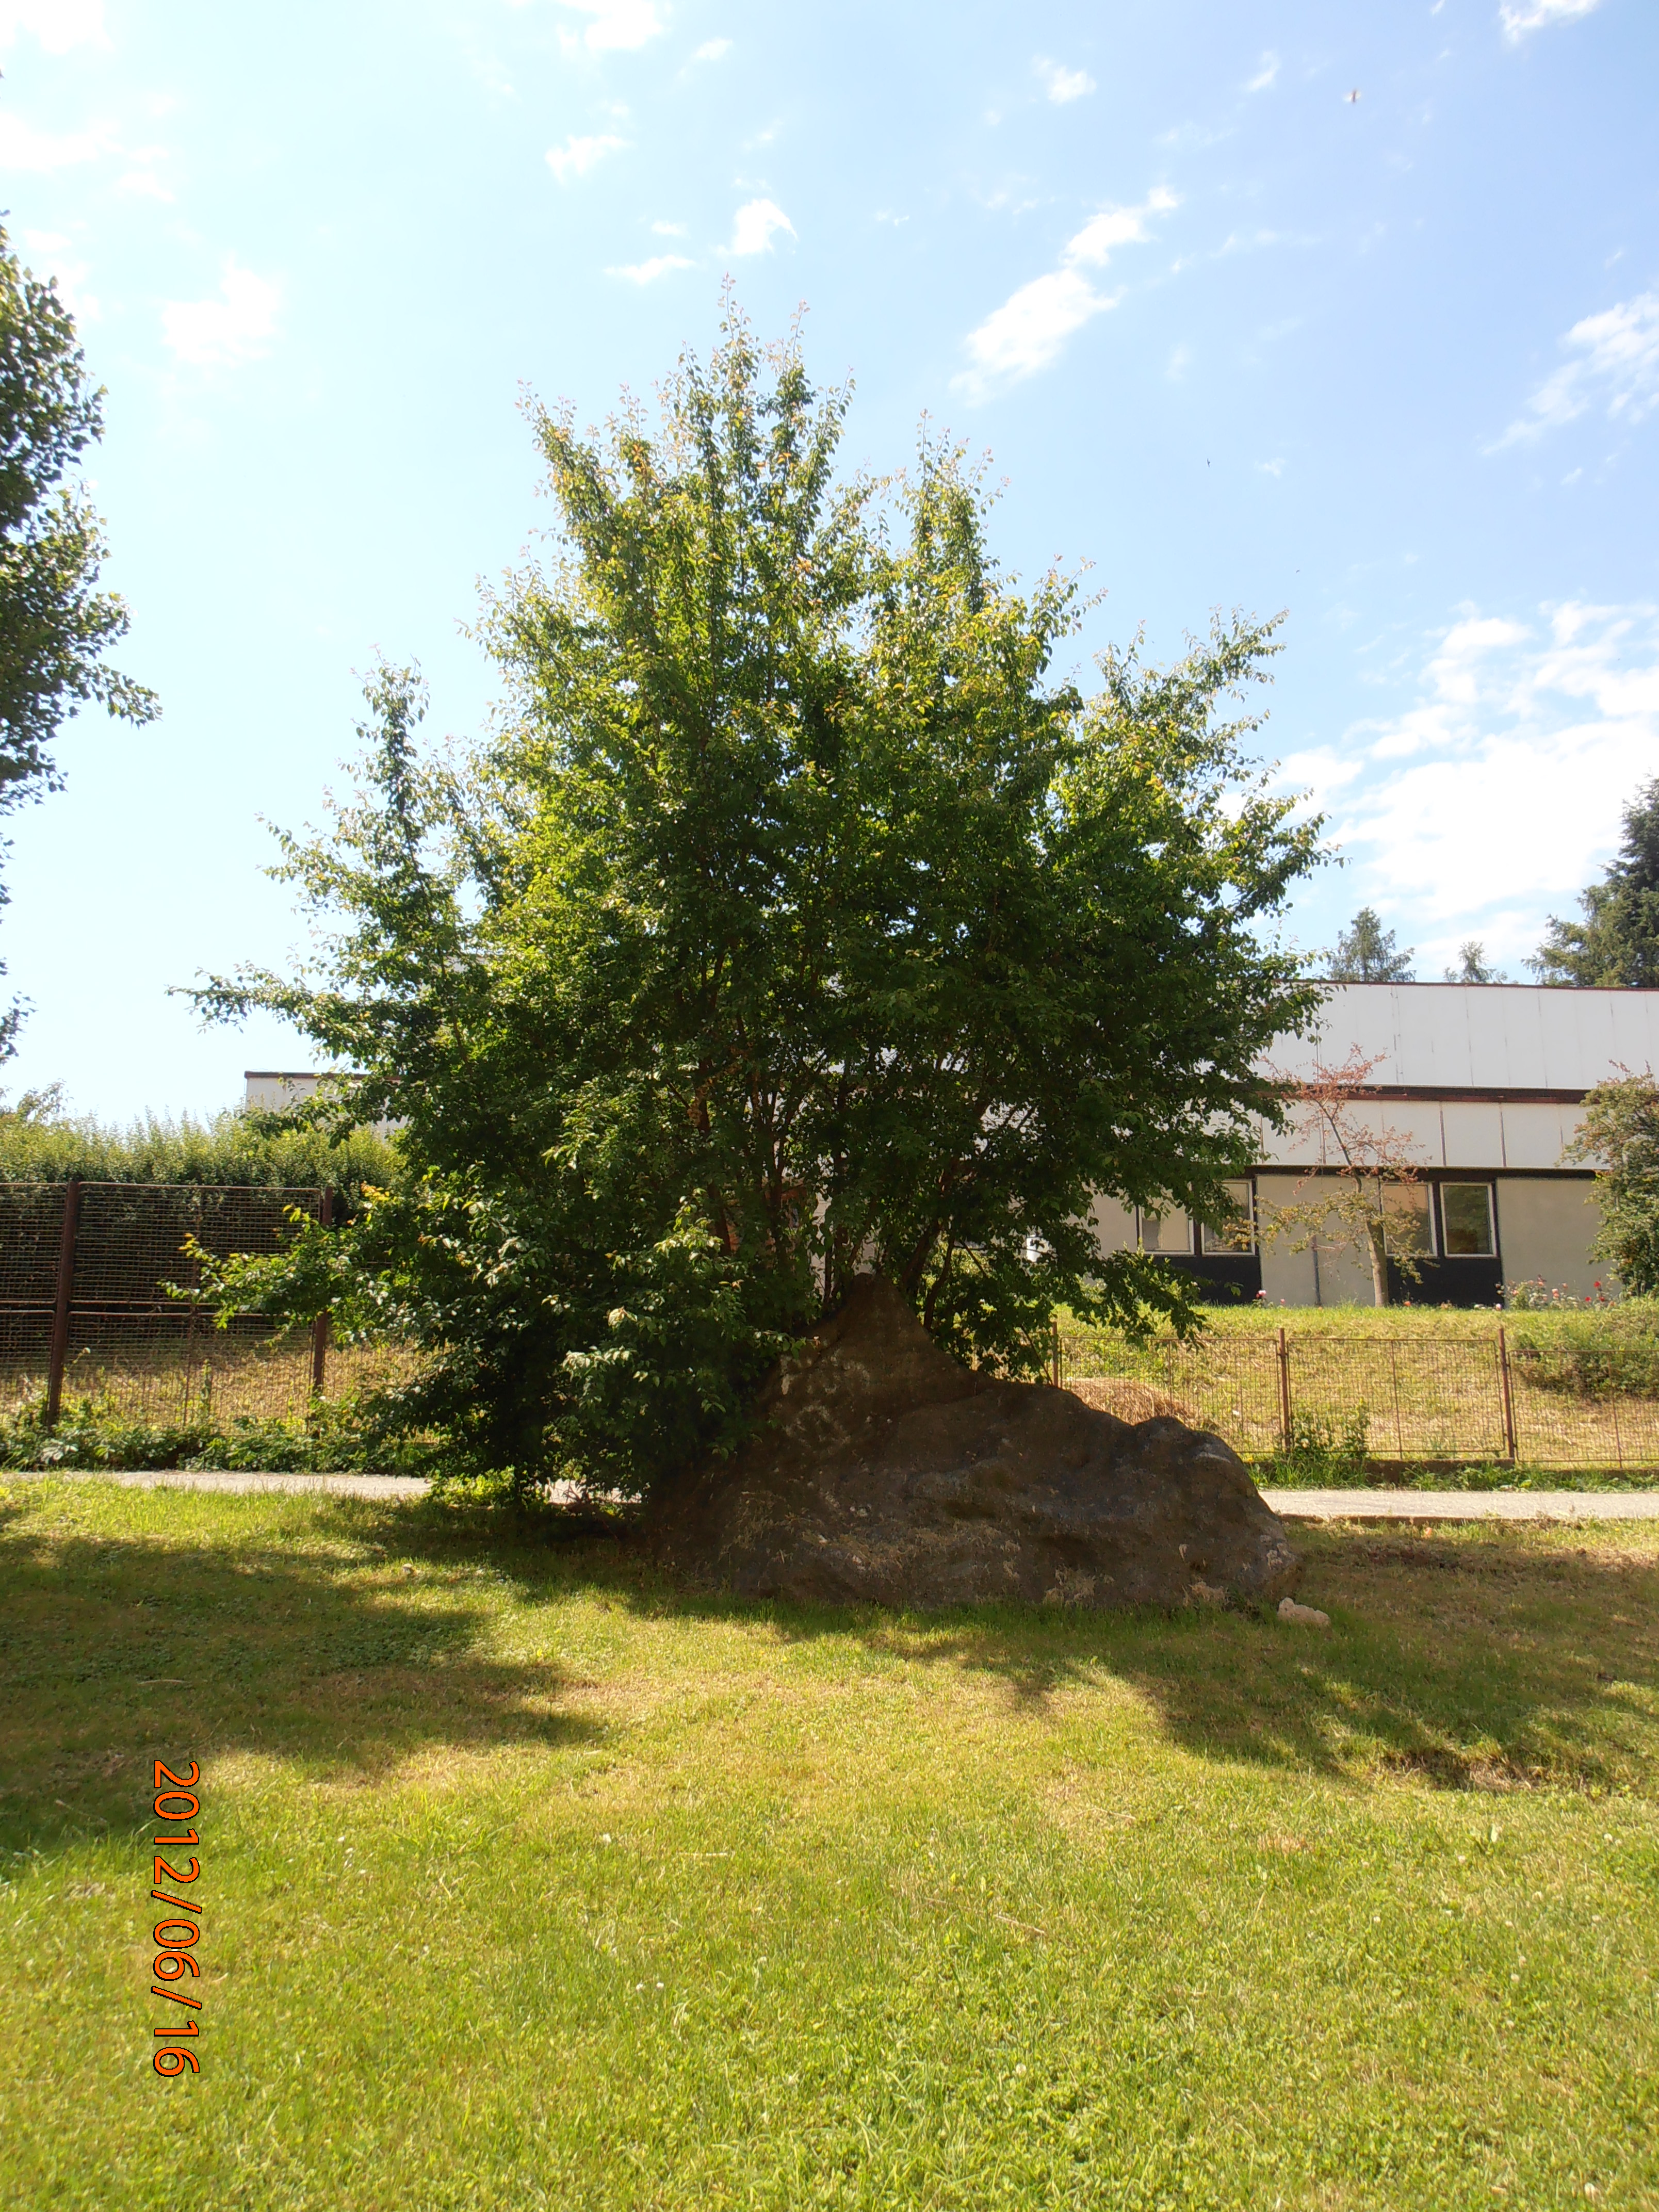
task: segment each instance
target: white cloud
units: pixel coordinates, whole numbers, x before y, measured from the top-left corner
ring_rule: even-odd
[[[165,204],[172,204],[176,197],[150,170],[139,169],[125,173],[117,179],[117,189],[135,196],[150,198]]]
[[[1097,292],[1079,266],[1103,267],[1118,246],[1146,240],[1146,220],[1152,214],[1167,212],[1179,204],[1176,195],[1159,186],[1139,205],[1104,209],[1092,217],[1061,249],[1059,268],[1022,286],[969,335],[965,344],[972,366],[953,380],[953,386],[972,401],[982,400],[999,386],[1021,380],[1052,363],[1073,333],[1095,316],[1115,307],[1122,295]]]
[[[1542,622],[1527,623],[1468,610],[1435,641],[1419,675],[1418,699],[1389,720],[1358,725],[1339,748],[1310,750],[1281,764],[1287,781],[1308,786],[1333,814],[1332,833],[1355,862],[1353,896],[1390,908],[1404,936],[1419,939],[1442,927],[1450,938],[1482,937],[1497,957],[1512,963],[1535,949],[1550,911],[1562,913],[1617,846],[1621,811],[1641,781],[1659,771],[1659,609],[1567,603],[1542,609]]]
[[[694,266],[691,260],[681,255],[665,254],[651,258],[637,264],[610,267],[605,273],[643,286],[672,271]]]
[[[1048,99],[1056,104],[1066,104],[1097,90],[1096,81],[1083,70],[1068,70],[1060,64],[1039,57],[1033,63],[1033,70],[1043,84]]]
[[[1060,353],[1067,337],[1096,315],[1116,304],[1115,298],[1097,293],[1087,279],[1073,269],[1050,272],[1021,287],[970,335],[966,344],[975,368],[953,381],[972,397],[981,397],[993,385],[1018,380],[1048,366]]]
[[[635,50],[662,32],[665,27],[652,0],[562,0],[562,3],[592,17],[582,40],[591,51]]]
[[[769,249],[773,235],[782,231],[793,238],[796,234],[787,216],[770,199],[755,199],[743,205],[735,215],[732,242],[727,250],[734,256],[756,254]]]
[[[732,41],[728,38],[722,37],[708,40],[696,49],[691,58],[695,61],[714,61],[720,58],[732,49]]]
[[[573,177],[584,175],[608,154],[624,149],[628,142],[611,134],[571,137],[563,147],[548,149],[544,159],[561,185]]]
[[[1147,242],[1146,219],[1150,215],[1169,212],[1180,204],[1176,195],[1164,188],[1156,188],[1139,205],[1111,207],[1098,212],[1066,246],[1060,258],[1071,267],[1081,263],[1104,267],[1112,252],[1121,244]]]
[[[664,221],[659,221],[652,222],[651,228],[653,234],[667,237],[684,237],[687,232],[687,225],[682,222],[674,222]]]
[[[46,52],[59,55],[79,45],[106,46],[109,44],[104,23],[102,0],[0,0],[0,46],[10,46],[21,31],[31,33]]]
[[[1608,418],[1638,422],[1659,403],[1659,292],[1650,291],[1580,321],[1567,332],[1562,344],[1577,351],[1577,358],[1566,362],[1533,392],[1525,413],[1509,427],[1491,451],[1517,442],[1530,442],[1602,403]]]
[[[1247,93],[1252,94],[1270,88],[1276,81],[1280,67],[1279,58],[1276,53],[1267,52],[1263,55],[1256,75],[1247,82],[1245,88]]]
[[[1600,0],[1520,0],[1520,4],[1515,4],[1515,0],[1503,0],[1498,14],[1508,41],[1516,43],[1531,33],[1549,24],[1584,16],[1596,7]]]
[[[180,362],[195,366],[234,366],[264,356],[275,333],[280,293],[276,285],[238,266],[234,257],[227,257],[221,281],[221,298],[193,302],[168,302],[162,308],[163,335],[168,346]]]
[[[0,167],[45,171],[96,159],[108,150],[109,140],[99,127],[60,136],[42,131],[17,116],[0,115]]]

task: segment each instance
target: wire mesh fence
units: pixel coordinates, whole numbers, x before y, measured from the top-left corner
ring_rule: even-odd
[[[222,1329],[209,1311],[173,1293],[200,1286],[200,1265],[190,1245],[218,1258],[276,1252],[298,1215],[326,1220],[328,1194],[315,1188],[0,1182],[0,1412],[91,1398],[117,1419],[153,1424],[302,1419],[316,1402],[408,1379],[414,1363],[402,1346],[333,1346],[324,1330],[284,1328],[261,1316],[240,1314]],[[1659,1468],[1659,1399],[1571,1394],[1534,1380],[1525,1347],[1510,1347],[1502,1331],[1463,1338],[1214,1333],[1194,1347],[1160,1345],[1111,1376],[1077,1338],[1060,1341],[1057,1380],[1133,1419],[1166,1411],[1219,1432],[1248,1460],[1261,1463],[1313,1438],[1375,1465],[1507,1462],[1550,1468],[1633,1471]]]
[[[1171,1343],[1138,1356],[1133,1371],[1112,1377],[1083,1358],[1081,1346],[1061,1340],[1060,1378],[1080,1395],[1134,1419],[1164,1411],[1221,1433],[1248,1462],[1267,1461],[1310,1440],[1372,1464],[1516,1462],[1543,1468],[1606,1469],[1623,1473],[1659,1467],[1659,1401],[1622,1395],[1579,1395],[1533,1382],[1525,1352],[1510,1346],[1504,1334],[1397,1339],[1358,1334],[1299,1338],[1292,1329],[1274,1335],[1213,1335],[1191,1349]]]
[[[218,1258],[277,1251],[295,1215],[326,1218],[327,1195],[319,1188],[84,1183],[0,1183],[0,1410],[93,1399],[115,1418],[149,1424],[303,1419],[319,1390],[329,1398],[400,1377],[408,1365],[396,1348],[336,1347],[313,1328],[285,1328],[262,1316],[239,1315],[222,1329],[210,1312],[173,1294],[200,1286],[201,1262],[189,1245]]]

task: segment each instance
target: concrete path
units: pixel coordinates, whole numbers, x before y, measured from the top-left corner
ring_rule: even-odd
[[[1560,1520],[1659,1519],[1659,1490],[1588,1492],[1553,1491],[1474,1492],[1392,1489],[1267,1489],[1261,1493],[1271,1508],[1284,1518],[1437,1521],[1474,1520]]]
[[[225,1492],[283,1492],[304,1494],[344,1495],[375,1498],[412,1498],[424,1497],[428,1486],[424,1479],[375,1474],[276,1473],[207,1470],[114,1471],[64,1468],[23,1471],[0,1470],[0,1488],[13,1481],[52,1479],[102,1480],[129,1487],[178,1489]]]
[[[1266,1489],[1261,1494],[1271,1507],[1285,1518],[1431,1521],[1659,1519],[1659,1489],[1596,1492],[1457,1492],[1374,1488],[1367,1489]],[[417,1498],[425,1495],[428,1486],[420,1478],[349,1474],[282,1474],[222,1471],[103,1472],[82,1469],[53,1470],[60,1478],[104,1480],[125,1486],[227,1492],[270,1492],[381,1498]],[[0,1471],[0,1487],[15,1481],[46,1479],[46,1471]]]

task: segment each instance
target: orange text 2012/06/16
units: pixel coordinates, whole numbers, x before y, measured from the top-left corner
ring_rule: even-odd
[[[152,1931],[156,1948],[151,1994],[185,2009],[173,2017],[179,2024],[155,2027],[152,2033],[162,2045],[154,2052],[154,2072],[167,2078],[199,2071],[199,2061],[188,2043],[199,2035],[200,1998],[187,1993],[188,1984],[200,1979],[197,1953],[202,1907],[173,1892],[196,1882],[200,1877],[200,1860],[193,1855],[184,1858],[182,1866],[160,1853],[161,1846],[172,1852],[200,1844],[196,1822],[201,1808],[194,1787],[199,1782],[199,1767],[192,1759],[187,1774],[179,1774],[157,1759],[154,1765],[154,1811],[158,1822],[171,1823],[182,1832],[154,1836],[152,1899],[173,1909],[177,1917],[160,1919]]]

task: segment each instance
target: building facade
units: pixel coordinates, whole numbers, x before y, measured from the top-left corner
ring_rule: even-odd
[[[1495,1304],[1502,1285],[1532,1280],[1585,1297],[1607,1273],[1589,1249],[1600,1225],[1591,1164],[1565,1161],[1587,1091],[1614,1073],[1659,1067],[1659,992],[1519,986],[1407,983],[1332,985],[1316,1038],[1279,1038],[1264,1065],[1296,1079],[1340,1065],[1353,1052],[1375,1063],[1351,1110],[1353,1120],[1390,1130],[1417,1175],[1391,1198],[1390,1247],[1413,1254],[1416,1279],[1391,1266],[1393,1295],[1431,1304]],[[1304,1117],[1294,1134],[1263,1130],[1255,1172],[1233,1187],[1235,1224],[1221,1234],[1175,1215],[1158,1219],[1103,1200],[1094,1212],[1102,1249],[1140,1246],[1226,1295],[1302,1305],[1372,1301],[1369,1256],[1334,1234],[1295,1253],[1289,1233],[1272,1234],[1276,1208],[1317,1201],[1320,1177],[1335,1173],[1331,1145]]]

